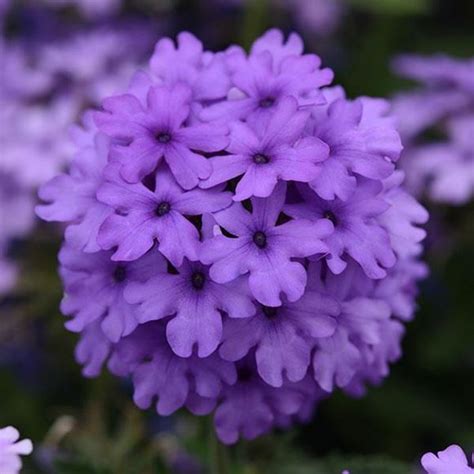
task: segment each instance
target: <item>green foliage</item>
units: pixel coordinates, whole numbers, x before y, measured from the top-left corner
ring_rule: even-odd
[[[362,9],[374,14],[406,15],[420,14],[429,12],[432,0],[345,0],[350,5]]]

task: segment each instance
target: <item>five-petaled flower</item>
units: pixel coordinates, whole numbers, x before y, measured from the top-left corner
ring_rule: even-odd
[[[327,252],[328,247],[320,240],[330,235],[333,229],[331,222],[325,219],[315,222],[305,219],[293,220],[277,226],[277,221],[283,209],[286,195],[286,186],[280,183],[268,199],[252,198],[252,213],[246,211],[240,202],[213,215],[220,226],[235,237],[219,235],[203,243],[201,254],[201,262],[211,264],[210,275],[213,280],[222,283],[230,282],[241,275],[249,273],[249,287],[254,297],[261,303],[267,306],[281,306],[281,295],[282,291],[291,302],[298,300],[304,294],[307,278],[304,266],[293,259],[311,256]]]

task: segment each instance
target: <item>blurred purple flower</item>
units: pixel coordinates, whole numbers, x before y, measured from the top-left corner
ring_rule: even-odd
[[[461,205],[470,201],[474,196],[474,107],[473,113],[455,117],[448,121],[446,125],[448,141],[442,141],[421,145],[407,151],[406,156],[405,171],[407,175],[409,185],[414,189],[424,189],[432,200],[438,202],[446,202],[456,205]]]
[[[438,454],[430,453],[424,454],[421,459],[421,463],[427,474],[470,474],[474,473],[474,467],[473,467],[469,467],[468,459],[460,447],[456,445],[452,445],[444,450],[437,453]],[[472,462],[474,466],[474,455],[473,454]]]
[[[29,455],[32,451],[33,447],[31,442],[29,439],[19,440],[20,435],[17,429],[11,426],[0,428],[0,472],[3,474],[18,474],[20,471],[22,466],[21,455]]]
[[[419,81],[422,85],[413,91],[399,93],[394,100],[394,112],[397,117],[402,135],[407,146],[401,164],[407,175],[407,184],[412,192],[418,195],[426,194],[431,200],[457,205],[464,204],[470,200],[474,192],[474,150],[472,146],[472,135],[474,119],[474,58],[458,59],[443,55],[428,57],[409,55],[402,55],[394,60],[394,68],[397,73],[405,77]],[[444,135],[444,139],[429,143],[423,135],[427,131],[432,129]]]

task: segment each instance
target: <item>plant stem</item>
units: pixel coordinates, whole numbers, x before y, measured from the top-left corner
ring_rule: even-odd
[[[211,422],[210,427],[209,441],[210,453],[211,474],[230,474],[231,472],[229,459],[228,450],[217,438],[212,424]]]

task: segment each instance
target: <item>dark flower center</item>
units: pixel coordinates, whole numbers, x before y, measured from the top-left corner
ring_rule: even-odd
[[[268,157],[266,155],[259,153],[258,153],[254,155],[253,158],[254,163],[259,164],[266,164],[270,161]]]
[[[272,319],[276,317],[278,313],[278,308],[276,307],[262,306],[262,310],[264,314],[267,318]]]
[[[337,219],[335,215],[332,211],[328,210],[323,213],[323,217],[329,220],[335,225],[338,223]]]
[[[201,290],[204,286],[205,282],[205,275],[201,272],[194,272],[191,277],[192,286],[197,290]]]
[[[267,97],[265,98],[260,100],[259,105],[263,108],[268,108],[273,106],[275,102],[275,99],[271,97]]]
[[[266,247],[267,243],[267,238],[264,232],[260,231],[258,231],[254,233],[253,237],[253,241],[257,247],[262,248],[262,249]]]
[[[246,382],[250,380],[252,377],[252,372],[249,367],[245,367],[245,366],[237,369],[237,372],[238,380],[242,382]]]
[[[168,202],[164,201],[164,202],[159,203],[155,210],[155,214],[159,217],[161,217],[165,215],[170,212],[171,208],[170,204]]]
[[[125,266],[121,265],[117,265],[113,273],[113,279],[118,283],[122,283],[126,278],[127,274]]]
[[[164,132],[160,132],[156,134],[156,138],[160,143],[165,144],[169,143],[171,140],[171,135],[168,133]]]

